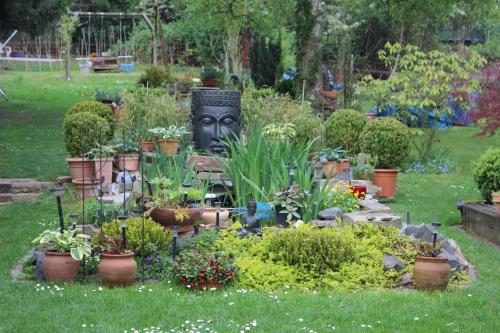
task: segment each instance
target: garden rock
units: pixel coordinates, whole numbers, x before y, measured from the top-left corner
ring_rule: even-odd
[[[360,210],[364,212],[379,213],[391,213],[391,209],[386,205],[379,202],[378,200],[374,199],[364,199],[359,201],[360,209]]]
[[[79,228],[83,230],[83,235],[84,234],[89,236],[92,237],[98,233],[99,233],[100,229],[96,225],[90,224],[86,224],[84,229],[83,229],[83,225],[76,225],[76,228]]]
[[[340,208],[334,207],[332,208],[328,208],[319,212],[318,217],[321,220],[334,220],[337,218],[341,218],[343,214],[343,210]]]
[[[312,220],[307,223],[312,224],[318,226],[316,227],[323,228],[327,227],[330,228],[338,227],[340,226],[338,222],[335,220]]]
[[[448,258],[448,263],[451,269],[456,270],[454,271],[460,272],[461,270],[461,269],[460,265],[456,256],[451,253],[447,251],[441,253],[438,255],[444,257]]]
[[[401,231],[406,235],[412,236],[416,239],[428,242],[433,242],[433,233],[437,231],[435,227],[430,224],[422,224],[420,225],[408,225]],[[437,240],[442,242],[446,240],[442,235],[438,234]]]
[[[401,277],[399,284],[402,287],[409,288],[413,288],[413,279],[410,273],[404,273]]]
[[[222,172],[223,168],[222,159],[220,158],[208,156],[193,155],[188,157],[186,161],[186,165],[189,166],[189,165],[193,167],[194,171],[199,172]]]
[[[360,212],[354,212],[343,215],[343,221],[347,224],[365,223],[369,222],[377,225],[381,225],[392,226],[401,229],[403,224],[401,217],[388,213],[377,213],[365,212]]]
[[[400,271],[406,267],[404,263],[399,259],[393,256],[388,255],[384,255],[383,260],[382,258],[382,263],[385,271],[395,269],[396,271]]]

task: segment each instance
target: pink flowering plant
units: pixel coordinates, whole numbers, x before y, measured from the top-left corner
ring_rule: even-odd
[[[172,269],[172,273],[175,279],[189,288],[212,287],[226,285],[236,277],[238,268],[234,263],[232,257],[223,255],[219,253],[214,253],[203,251],[194,250],[192,251],[185,251],[180,254],[173,264]]]

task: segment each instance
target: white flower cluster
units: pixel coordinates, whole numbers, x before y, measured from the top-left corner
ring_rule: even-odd
[[[61,297],[62,295],[62,291],[65,289],[62,287],[57,286],[59,285],[54,285],[51,287],[50,285],[44,286],[39,283],[38,282],[35,286],[35,290],[38,292],[44,292],[50,294],[59,294]]]

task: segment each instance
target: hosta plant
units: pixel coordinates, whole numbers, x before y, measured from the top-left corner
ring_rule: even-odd
[[[307,207],[306,203],[309,192],[307,191],[301,190],[296,186],[290,188],[285,188],[278,192],[274,193],[272,202],[276,206],[281,206],[281,210],[277,213],[282,214],[287,214],[286,221],[290,221],[294,218],[301,219],[300,210]]]
[[[45,249],[63,253],[68,251],[74,259],[78,261],[82,260],[84,256],[90,256],[91,252],[91,246],[89,240],[89,236],[78,233],[75,236],[75,230],[64,230],[63,232],[50,230],[45,230],[37,237],[33,241],[34,244],[39,244]]]

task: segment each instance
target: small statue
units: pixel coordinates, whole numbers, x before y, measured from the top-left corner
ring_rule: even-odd
[[[247,215],[244,216],[242,220],[242,229],[237,232],[237,237],[244,237],[250,235],[255,235],[260,236],[262,235],[261,228],[261,220],[259,217],[255,216],[257,208],[257,204],[255,200],[250,200],[247,205]]]

